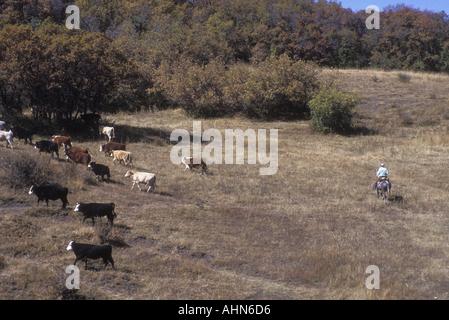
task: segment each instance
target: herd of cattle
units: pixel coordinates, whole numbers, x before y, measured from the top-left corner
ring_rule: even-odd
[[[59,161],[59,150],[62,147],[67,160],[76,164],[80,163],[86,165],[95,175],[99,182],[105,181],[105,175],[109,183],[111,175],[109,167],[92,161],[92,155],[89,149],[72,145],[71,136],[52,135],[52,141],[46,140],[35,142],[35,149],[39,149],[39,154],[42,152],[49,153],[53,159],[55,154]],[[100,152],[104,152],[105,156],[112,157],[114,165],[123,161],[124,166],[133,166],[132,157],[131,152],[126,151],[126,144],[111,141],[115,136],[114,128],[110,127],[100,126],[100,134],[105,134],[108,138],[110,142],[100,145]],[[109,261],[114,269],[114,263],[112,257],[112,248],[109,246],[103,246],[77,243],[72,240],[66,249],[70,251],[74,251],[76,258],[74,265],[78,260],[85,259],[87,268],[87,258],[92,259],[102,258],[106,268]],[[107,217],[111,227],[116,216],[114,203],[77,203],[74,211],[83,213],[83,217],[82,224],[87,219],[91,219],[95,223],[94,217]],[[69,203],[67,198],[68,192],[68,188],[52,184],[44,184],[42,185],[32,185],[29,191],[29,195],[34,194],[38,197],[37,203],[38,207],[40,201],[46,201],[47,207],[49,200],[62,200],[62,208],[66,208]],[[5,121],[0,121],[0,141],[6,141],[6,149],[9,145],[13,150],[13,138],[24,139],[26,143],[32,144],[32,137],[31,130],[20,127],[11,127],[9,131],[4,131],[5,125]],[[148,186],[147,193],[153,192],[156,186],[156,174],[152,173],[129,170],[125,173],[125,177],[130,177],[133,183],[131,189],[137,184],[140,191],[143,191],[140,184],[142,183]],[[203,159],[196,159],[189,157],[182,157],[182,163],[186,166],[185,170],[200,166],[202,173],[206,174],[207,167]]]

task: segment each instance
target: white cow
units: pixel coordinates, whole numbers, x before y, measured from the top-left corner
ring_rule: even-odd
[[[99,132],[101,136],[103,134],[108,136],[109,140],[110,143],[113,137],[114,138],[115,138],[114,127],[102,126],[99,127]]]
[[[156,181],[156,174],[152,173],[142,172],[138,172],[129,170],[125,175],[125,177],[132,177],[133,182],[132,191],[136,183],[138,186],[140,191],[142,191],[140,184],[140,183],[144,183],[148,185],[149,187],[147,191],[148,194],[151,189],[153,193],[156,186],[157,188]]]
[[[13,134],[11,130],[9,132],[0,130],[0,141],[7,141],[6,146],[5,145],[6,149],[8,145],[9,142],[9,144],[13,150],[13,143],[12,145],[13,138]]]

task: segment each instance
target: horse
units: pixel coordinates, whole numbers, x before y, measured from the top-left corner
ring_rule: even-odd
[[[379,182],[375,185],[375,187],[377,192],[377,196],[379,199],[379,194],[381,194],[385,205],[387,200],[387,199],[390,194],[391,190],[391,183],[387,180],[383,180]],[[388,191],[388,195],[387,197],[387,193]]]

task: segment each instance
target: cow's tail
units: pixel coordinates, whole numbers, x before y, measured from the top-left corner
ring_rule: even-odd
[[[154,178],[155,178],[154,184],[155,188],[157,187],[158,189],[157,183],[156,185],[157,180],[157,176],[158,172],[156,173]]]
[[[117,217],[116,213],[115,212],[115,204],[112,203],[112,212],[115,218]]]

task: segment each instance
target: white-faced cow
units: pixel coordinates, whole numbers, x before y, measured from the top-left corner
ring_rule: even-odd
[[[68,188],[56,186],[57,185],[46,184],[48,185],[39,185],[41,186],[33,185],[30,189],[29,194],[35,194],[38,198],[37,203],[39,207],[39,202],[45,200],[48,208],[48,200],[55,200],[60,199],[62,202],[62,208],[65,208],[68,203],[67,197],[68,193]]]
[[[148,185],[149,186],[147,192],[148,194],[150,190],[154,192],[156,186],[156,174],[152,173],[142,172],[138,172],[129,170],[125,175],[125,177],[131,177],[133,181],[133,184],[131,189],[132,191],[136,183],[140,191],[142,191],[140,184],[140,183],[144,183]]]
[[[77,203],[76,207],[75,207],[74,211],[83,213],[83,217],[82,224],[88,218],[92,219],[93,223],[95,223],[94,217],[101,217],[106,216],[112,227],[114,218],[116,217],[116,213],[114,212],[115,204],[113,203],[86,203],[88,204],[81,203]]]
[[[100,164],[94,163],[96,162],[91,161],[88,166],[88,168],[92,169],[98,180],[99,181],[100,181],[100,176],[104,182],[104,176],[106,175],[109,182],[110,178],[110,170],[108,166]]]
[[[67,251],[74,251],[76,258],[73,265],[76,265],[76,262],[80,260],[85,260],[85,268],[87,271],[87,259],[96,259],[103,258],[104,267],[105,269],[109,261],[111,264],[113,269],[115,269],[113,260],[112,255],[112,247],[109,245],[95,245],[78,243],[72,240],[67,247]]]
[[[186,164],[185,172],[188,168],[189,169],[191,170],[192,168],[199,167],[202,169],[202,174],[206,174],[207,167],[206,164],[202,158],[183,157],[182,160],[182,162],[185,166]]]
[[[38,149],[40,154],[42,152],[50,153],[52,158],[53,158],[53,152],[56,153],[58,160],[59,158],[59,148],[57,144],[57,143],[50,141],[45,140],[41,140],[41,141],[35,143],[35,149]]]
[[[11,130],[9,132],[5,131],[0,131],[0,141],[5,141],[7,142],[5,146],[7,149],[8,143],[10,146],[12,150],[13,148],[13,143],[12,145],[13,139],[13,134]]]
[[[110,142],[100,146],[100,152],[104,152],[105,154],[105,156],[110,156],[113,150],[121,150],[126,151],[126,144],[122,143]]]
[[[100,126],[99,129],[99,134],[102,135],[106,135],[108,137],[109,141],[110,143],[113,137],[114,139],[115,137],[114,127],[104,126]]]
[[[122,160],[123,161],[125,166],[128,164],[131,166],[133,166],[132,155],[130,152],[119,150],[114,150],[112,151],[113,155],[113,162],[115,166],[115,161],[118,161],[119,163],[120,164]]]
[[[58,144],[58,147],[64,146],[65,150],[68,147],[72,147],[71,138],[70,136],[66,136],[54,135],[52,137],[52,141]]]

